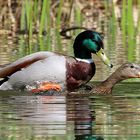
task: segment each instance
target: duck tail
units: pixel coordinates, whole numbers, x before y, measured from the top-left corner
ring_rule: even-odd
[[[0,87],[4,82],[8,81],[9,77],[7,76],[3,78],[0,78]],[[1,70],[5,67],[9,65],[10,64],[3,64],[5,65],[0,65],[0,70]]]
[[[4,82],[8,81],[9,77],[4,77],[6,78],[1,78],[0,81],[0,87]]]

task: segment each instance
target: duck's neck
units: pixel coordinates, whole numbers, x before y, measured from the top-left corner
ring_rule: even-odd
[[[93,64],[93,59],[84,59],[76,58],[76,60],[80,61],[91,64],[92,62]]]
[[[119,72],[115,72],[109,76],[106,80],[101,83],[101,85],[111,89],[119,82],[125,79],[119,75],[121,74],[117,73]]]
[[[107,94],[111,93],[114,86],[119,82],[127,78],[122,77],[120,73],[121,72],[116,71],[118,72],[115,72],[109,76],[106,80],[102,82],[93,89],[93,93],[102,94]]]
[[[74,55],[75,57],[81,59],[91,59],[92,58],[91,53],[92,52],[88,50],[90,49],[86,49],[88,48],[84,46],[83,43],[83,38],[81,37],[77,37],[75,40],[74,45],[73,43]]]
[[[74,55],[76,58],[83,59],[92,59],[91,54],[92,53],[87,50],[82,48],[77,49],[79,48],[75,48],[74,51]]]

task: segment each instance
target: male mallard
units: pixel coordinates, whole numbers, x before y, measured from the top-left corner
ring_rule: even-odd
[[[94,75],[96,70],[95,65],[92,59],[91,53],[97,54],[104,62],[104,63],[110,67],[114,66],[110,63],[103,50],[103,42],[101,37],[99,33],[90,30],[86,30],[88,31],[81,32],[76,38],[73,45],[74,53],[75,57],[63,55],[57,53],[51,52],[45,51],[47,52],[38,52],[24,57],[0,69],[0,78],[4,78],[0,81],[0,89],[4,90],[11,89],[19,89],[28,88],[33,90],[31,91],[39,91],[52,89],[57,90],[61,90],[66,89],[71,91],[88,82]],[[33,89],[33,88],[35,84],[35,89]]]

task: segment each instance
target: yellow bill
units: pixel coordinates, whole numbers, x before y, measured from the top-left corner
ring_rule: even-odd
[[[96,54],[101,58],[104,63],[105,64],[109,66],[111,68],[114,66],[112,65],[104,52],[105,51],[101,48]]]

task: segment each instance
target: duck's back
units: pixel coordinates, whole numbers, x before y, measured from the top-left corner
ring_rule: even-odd
[[[66,61],[64,56],[58,55],[53,55],[45,59],[37,61],[30,65],[26,67],[21,69],[21,70],[14,73],[10,76],[7,82],[3,83],[3,86],[2,84],[1,89],[12,88],[22,88],[27,85],[31,85],[35,83],[33,82],[41,82],[43,81],[48,82],[61,83],[65,84],[66,78]]]

